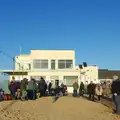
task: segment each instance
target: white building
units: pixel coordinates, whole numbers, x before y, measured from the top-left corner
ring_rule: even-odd
[[[72,92],[72,84],[76,81],[80,84],[81,80],[82,81],[86,84],[88,84],[90,81],[99,82],[98,79],[98,67],[96,66],[89,66],[81,70],[80,70],[78,66],[76,68],[75,63],[75,51],[73,50],[31,50],[30,54],[26,55],[22,55],[18,56],[15,57],[15,70],[4,70],[0,71],[10,75],[10,79],[11,81],[13,74],[16,80],[21,80],[24,78],[29,78],[27,79],[35,78],[36,80],[40,80],[40,77],[44,77],[45,80],[54,82],[56,79],[60,80],[60,83],[63,83],[62,82],[68,86],[68,92]]]

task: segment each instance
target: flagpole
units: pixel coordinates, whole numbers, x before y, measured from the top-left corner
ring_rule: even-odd
[[[20,66],[21,77],[22,77],[21,79],[23,79],[23,71],[23,66]],[[20,56],[22,53],[22,46],[20,45],[19,47],[20,51]]]
[[[20,56],[22,53],[22,46],[20,44]]]

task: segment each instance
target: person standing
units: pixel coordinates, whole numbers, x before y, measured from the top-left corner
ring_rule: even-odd
[[[107,80],[106,83],[106,96],[109,97],[111,93],[110,81]]]
[[[12,77],[12,80],[9,85],[9,89],[12,96],[12,99],[15,99],[16,88],[15,79],[16,78]]]
[[[45,82],[44,92],[44,96],[47,96],[48,95],[47,90],[47,83]]]
[[[48,91],[50,96],[52,93],[52,88],[51,90],[52,86],[52,83],[50,82],[48,86]]]
[[[95,91],[95,85],[91,80],[91,83],[87,86],[87,90],[89,95],[89,99],[93,101],[94,101]]]
[[[106,96],[106,83],[105,81],[102,85],[103,92],[103,96]]]
[[[27,94],[27,87],[28,81],[25,77],[21,82],[20,91],[21,89],[21,100],[24,101],[24,100],[28,99]]]
[[[36,98],[36,93],[37,85],[35,80],[33,79],[31,79],[28,84],[28,89],[27,87],[28,94],[28,98],[32,100],[35,100]]]
[[[100,101],[101,95],[102,97],[103,91],[102,86],[99,84],[98,84],[95,89],[96,94],[98,98],[98,101]]]
[[[60,90],[64,97],[65,90],[64,92],[64,84],[62,82],[60,85]]]
[[[82,81],[80,85],[79,92],[80,96],[83,96],[84,92],[84,85]]]
[[[77,82],[74,82],[73,85],[73,95],[75,98],[78,94],[77,93],[79,86]]]
[[[119,77],[115,77],[117,78],[113,80],[115,81],[113,81],[111,86],[111,90],[114,100],[115,106],[116,104],[116,109],[115,113],[118,114],[120,114],[120,81]]]
[[[45,81],[42,76],[41,79],[38,85],[38,88],[40,92],[40,97],[46,96],[45,95]]]

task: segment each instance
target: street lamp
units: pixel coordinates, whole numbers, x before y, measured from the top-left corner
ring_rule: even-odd
[[[87,67],[87,63],[86,62],[82,62],[84,63],[79,65],[80,73],[80,82],[81,80],[81,74],[85,75],[84,76],[84,84],[86,80],[86,73],[88,70],[86,72],[85,68]],[[83,68],[83,72],[81,71]]]
[[[14,78],[14,74],[15,66],[15,58],[14,57],[12,58],[13,62],[13,74],[12,78]]]
[[[83,67],[82,65],[79,65],[80,75],[80,83],[81,81],[81,76],[82,72],[80,71],[84,68]]]

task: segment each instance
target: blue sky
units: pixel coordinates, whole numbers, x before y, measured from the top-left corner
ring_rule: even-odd
[[[0,49],[12,56],[19,55],[19,46],[22,45],[24,54],[29,52],[30,49],[75,49],[76,53],[76,64],[78,64],[85,60],[90,65],[97,65],[101,68],[116,69],[120,69],[120,27],[120,0],[1,0],[0,3]],[[12,69],[12,60],[0,54],[0,69]]]

